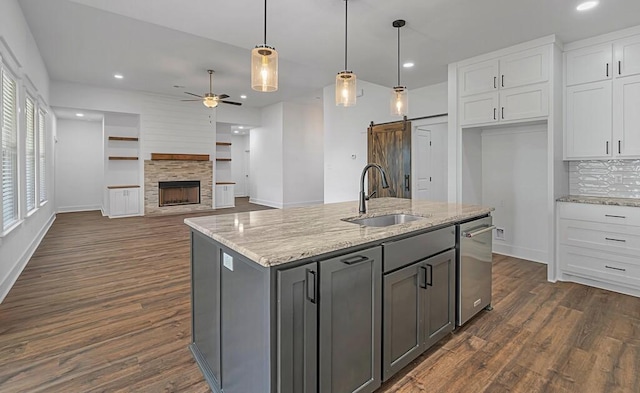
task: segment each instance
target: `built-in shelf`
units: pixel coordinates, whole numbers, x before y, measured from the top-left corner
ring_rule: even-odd
[[[125,137],[113,136],[109,136],[108,139],[114,141],[137,141],[140,139],[137,137]]]
[[[233,185],[237,183],[234,182],[216,182],[216,185]]]
[[[109,160],[138,160],[138,157],[132,157],[114,156],[109,156]]]
[[[112,186],[107,186],[108,189],[118,189],[135,188],[140,188],[140,186],[138,185],[110,185]]]
[[[216,161],[231,161],[231,158],[216,158]]]
[[[219,146],[230,146],[233,144],[230,142],[216,142],[216,145]]]

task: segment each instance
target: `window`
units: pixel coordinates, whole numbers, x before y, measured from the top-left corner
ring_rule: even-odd
[[[1,72],[1,88],[2,130],[1,134],[2,156],[2,171],[1,175],[2,199],[2,230],[5,230],[18,221],[18,189],[17,130],[17,88],[16,81],[9,75],[7,71],[3,68]]]
[[[38,143],[39,165],[39,200],[40,204],[44,203],[47,199],[46,176],[46,143],[45,132],[46,128],[45,119],[45,114],[42,110],[38,110]]]
[[[26,177],[26,204],[27,212],[33,211],[36,207],[36,157],[35,150],[36,146],[35,125],[35,106],[33,101],[28,95],[25,101],[26,145],[25,143],[26,153],[25,171]]]

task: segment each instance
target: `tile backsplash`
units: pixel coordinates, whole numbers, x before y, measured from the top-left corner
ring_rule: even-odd
[[[630,198],[640,198],[640,160],[611,160],[607,161],[593,160],[587,161],[573,161],[569,163],[569,170],[570,192],[573,195],[598,196],[607,197]]]

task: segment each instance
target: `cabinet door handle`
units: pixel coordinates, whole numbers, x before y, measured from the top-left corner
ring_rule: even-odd
[[[358,256],[355,256],[343,259],[340,261],[346,264],[350,265],[366,261],[367,261],[370,259],[366,256],[360,255],[356,255]]]
[[[626,216],[614,215],[605,214],[605,217],[615,218],[619,218],[624,219],[626,218]]]
[[[609,141],[606,141],[606,153],[608,156],[609,152]]]
[[[623,242],[623,243],[627,241],[624,239],[620,239],[605,237],[605,240],[613,241],[618,242]]]
[[[429,286],[433,286],[433,266],[429,264],[427,264],[427,269],[426,284]]]
[[[497,78],[498,77],[494,76],[493,81],[494,89],[497,88]]]
[[[618,72],[620,76],[621,74],[621,61],[618,61]]]
[[[501,119],[505,120],[503,119],[505,118],[504,116],[504,107],[501,107]]]
[[[316,276],[316,272],[310,269],[306,269],[306,275],[305,279],[306,283],[306,297],[311,303],[316,304],[317,294]]]
[[[622,268],[619,268],[611,266],[605,265],[605,268],[619,271],[626,272],[626,269]]]
[[[618,143],[618,154],[621,154],[621,140],[619,140]]]
[[[496,117],[497,113],[496,115],[497,111],[497,108],[494,107],[493,110],[493,119],[496,120],[498,119]]]
[[[504,75],[501,75],[501,87],[505,87],[504,84]]]
[[[420,271],[421,273],[419,279],[419,286],[424,289],[427,289],[428,282],[427,281],[427,270],[426,266],[420,266]]]
[[[609,63],[606,63],[606,77],[609,77]]]

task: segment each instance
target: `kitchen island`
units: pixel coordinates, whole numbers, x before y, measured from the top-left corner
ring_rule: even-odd
[[[370,392],[454,328],[456,224],[489,215],[493,209],[486,207],[392,198],[371,199],[367,218],[399,213],[415,216],[415,221],[383,227],[361,226],[347,220],[360,218],[357,202],[349,202],[279,210],[272,210],[186,219],[185,223],[192,228],[192,353],[214,392]]]

